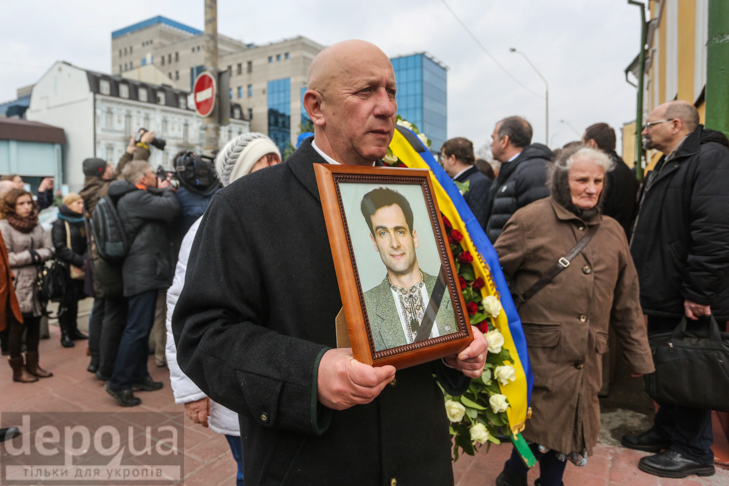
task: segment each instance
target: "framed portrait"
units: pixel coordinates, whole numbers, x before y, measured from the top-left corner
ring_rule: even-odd
[[[315,171],[340,291],[346,328],[355,359],[374,366],[391,365],[401,369],[455,354],[467,347],[473,338],[463,298],[428,171],[397,168],[361,167],[315,164]]]

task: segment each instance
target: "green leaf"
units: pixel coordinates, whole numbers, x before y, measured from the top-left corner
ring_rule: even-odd
[[[467,398],[462,396],[461,399],[461,403],[467,407],[473,408],[477,410],[486,410],[486,408],[474,402]]]
[[[474,325],[478,324],[486,319],[488,317],[484,314],[480,313],[477,313],[470,317],[470,321],[471,325]]]
[[[465,414],[470,418],[474,420],[477,419],[478,415],[478,411],[475,409],[471,408],[467,408]]]
[[[464,277],[464,279],[472,281],[475,280],[475,276],[473,268],[471,264],[462,264],[458,272],[459,275]]]
[[[464,290],[462,290],[463,296],[467,303],[469,301],[473,298],[474,291],[469,287],[468,287]]]
[[[456,181],[454,181],[454,182],[461,193],[462,194],[464,194],[469,191],[470,187],[470,180],[464,183]]]

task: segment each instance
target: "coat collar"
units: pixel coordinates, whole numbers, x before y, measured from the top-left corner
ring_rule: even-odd
[[[454,181],[461,182],[465,182],[470,176],[476,172],[478,172],[478,169],[474,166],[472,166],[467,169],[463,171],[454,178]]]
[[[590,226],[600,224],[602,221],[602,216],[601,213],[589,220],[584,220],[572,212],[562,206],[558,203],[550,195],[549,201],[558,219],[564,221],[577,221]]]

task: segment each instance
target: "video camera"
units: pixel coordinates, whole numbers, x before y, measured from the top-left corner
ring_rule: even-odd
[[[152,141],[151,140],[151,145],[155,147],[160,150],[165,150],[166,141],[165,139],[154,137]],[[142,135],[148,131],[147,129],[142,127],[137,132],[135,136],[135,143],[141,142]]]
[[[170,179],[171,185],[176,188],[183,186],[190,191],[203,196],[207,196],[213,193],[221,186],[215,169],[214,158],[202,155],[196,154],[191,151],[185,151],[174,160],[175,168]],[[168,173],[161,165],[157,171],[157,176],[165,180]]]

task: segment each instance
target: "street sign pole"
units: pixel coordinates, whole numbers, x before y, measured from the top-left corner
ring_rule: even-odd
[[[217,0],[205,0],[204,60],[204,70],[211,74],[214,78],[217,77],[218,65],[218,46],[217,23]],[[218,95],[217,90],[213,97],[213,108],[203,121],[205,137],[203,152],[206,155],[211,156],[214,150],[218,149],[219,139],[219,133],[218,114],[215,108],[214,100]]]

